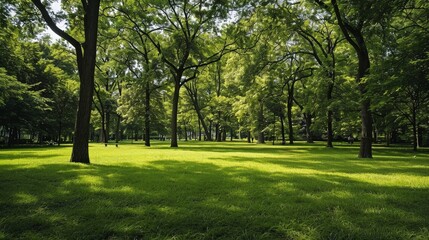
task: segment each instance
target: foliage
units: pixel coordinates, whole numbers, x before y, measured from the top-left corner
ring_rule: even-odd
[[[226,135],[236,137],[237,133],[250,131],[255,136],[263,131],[269,134],[263,138],[279,137],[281,122],[292,123],[285,132],[291,132],[289,138],[300,139],[311,133],[316,140],[329,140],[329,131],[337,141],[349,135],[359,138],[362,127],[359,115],[363,107],[372,113],[373,133],[364,132],[379,141],[382,136],[386,142],[408,141],[422,146],[429,141],[426,134],[429,130],[428,101],[428,22],[425,17],[429,9],[426,1],[334,1],[169,1],[150,1],[127,0],[102,2],[98,49],[92,129],[105,129],[107,136],[118,135],[124,130],[128,133],[149,129],[150,134],[172,135],[177,131],[200,132],[207,136],[217,136],[213,140],[224,140]],[[56,129],[61,125],[66,128],[62,135],[71,135],[76,102],[77,81],[75,61],[67,44],[60,40],[54,43],[47,37],[41,35],[40,17],[22,1],[6,1],[0,8],[3,13],[1,39],[0,66],[7,70],[4,74],[30,86],[30,90],[38,93],[46,106],[43,111],[57,114],[30,115],[33,130],[43,138],[58,139]],[[62,1],[58,10],[55,2],[47,1],[46,6],[57,24],[64,24],[63,31],[81,42],[85,38],[81,3]],[[4,92],[3,99],[12,94]],[[30,41],[36,37],[40,42]]]

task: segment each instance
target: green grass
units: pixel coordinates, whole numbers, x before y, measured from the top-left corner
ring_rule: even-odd
[[[429,239],[429,152],[427,148],[416,154],[407,149],[398,147],[388,148],[377,146],[374,150],[374,159],[357,159],[358,145],[340,145],[331,150],[319,144],[309,145],[279,146],[238,143],[214,143],[180,142],[180,149],[170,149],[167,143],[155,142],[150,149],[140,144],[123,144],[118,148],[96,144],[90,144],[91,165],[68,163],[71,146],[0,150],[0,239],[272,239]]]

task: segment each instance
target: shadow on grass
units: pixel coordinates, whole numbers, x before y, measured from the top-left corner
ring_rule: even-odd
[[[64,157],[63,155],[57,154],[62,151],[67,151],[69,148],[71,154],[71,145],[66,145],[64,146],[43,146],[25,147],[21,147],[4,149],[0,149],[0,161],[7,160],[16,160],[20,159],[25,160],[30,160],[34,159],[41,160],[45,160],[48,158]]]
[[[17,238],[56,239],[248,239],[403,239],[427,236],[428,208],[429,189],[378,186],[338,176],[268,173],[241,167],[222,168],[213,164],[163,160],[153,162],[146,167],[67,164],[49,164],[29,169],[19,165],[0,167],[0,236],[9,239]]]
[[[342,173],[346,174],[350,173],[361,174],[384,174],[388,175],[395,174],[400,174],[418,176],[429,176],[429,159],[425,158],[415,159],[409,159],[403,158],[386,161],[351,158],[333,158],[328,155],[324,157],[319,154],[318,155],[316,160],[289,158],[279,158],[267,157],[259,158],[238,156],[218,157],[209,158],[214,161],[218,160],[244,163],[247,162],[250,164],[254,163],[265,164],[270,164],[277,165],[278,168],[284,168],[310,170],[326,173]]]
[[[280,166],[304,169],[320,170],[330,172],[353,173],[394,174],[408,174],[420,176],[429,176],[429,149],[423,148],[417,153],[403,146],[387,147],[377,145],[374,149],[374,159],[360,159],[356,157],[359,150],[359,145],[339,145],[334,148],[327,148],[323,145],[319,144],[310,145],[301,143],[290,145],[280,146],[248,144],[242,143],[217,144],[203,143],[194,144],[191,142],[181,146],[180,150],[206,152],[216,152],[231,153],[226,157],[222,157],[210,158],[213,160],[223,160],[237,162],[264,163],[276,164]],[[257,157],[239,156],[233,156],[241,153],[248,153],[261,154]],[[301,153],[306,154],[306,159],[298,158]],[[314,155],[316,160],[307,157]],[[299,156],[290,158],[291,155]]]
[[[259,153],[282,153],[286,154],[295,153],[328,154],[333,152],[337,153],[340,152],[348,154],[352,154],[357,157],[359,150],[359,144],[355,144],[351,145],[347,144],[339,144],[332,148],[327,148],[323,142],[321,142],[314,144],[309,144],[301,142],[294,143],[293,145],[288,144],[284,145],[258,144],[250,144],[242,142],[224,142],[220,143],[214,142],[198,142],[191,141],[187,142],[181,142],[179,149],[190,151],[200,151],[232,153],[232,152]],[[397,145],[388,147],[379,144],[374,146],[373,151],[374,158],[378,158],[388,154],[391,156],[404,156],[425,155],[429,154],[429,148],[421,148],[415,153],[412,148],[402,145]],[[166,142],[158,142],[158,143],[151,144],[156,147],[167,147]]]
[[[46,155],[40,155],[40,153],[39,151],[35,152],[37,151],[33,152],[23,152],[16,154],[12,155],[10,154],[4,155],[0,154],[0,161],[5,160],[9,160],[26,159],[31,159],[44,160],[46,159]],[[56,157],[61,157],[64,155],[56,154],[49,154],[49,157],[55,158]]]

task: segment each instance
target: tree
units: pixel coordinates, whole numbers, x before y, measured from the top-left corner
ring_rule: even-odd
[[[362,1],[350,0],[338,4],[336,0],[330,0],[330,3],[320,0],[315,0],[316,3],[334,16],[339,27],[346,40],[353,48],[357,55],[358,61],[358,68],[356,76],[356,80],[361,96],[360,98],[361,134],[359,158],[372,158],[372,118],[370,106],[371,104],[370,98],[367,93],[367,88],[366,77],[368,77],[370,68],[370,60],[367,42],[371,35],[369,31],[374,24],[387,20],[391,13],[402,7],[405,1],[401,0],[391,1],[387,2],[383,1]]]
[[[308,29],[304,29],[305,25],[299,28],[298,33],[311,47],[311,54],[322,69],[325,73],[326,77],[321,79],[328,82],[326,92],[326,100],[328,101],[327,118],[327,147],[333,147],[333,113],[332,106],[329,105],[333,98],[333,92],[336,82],[336,65],[335,50],[340,40],[339,36],[335,36],[334,30],[330,27],[328,23],[325,22],[317,24],[317,30]]]
[[[429,12],[429,5],[419,1],[410,1],[402,13],[395,16],[390,26],[389,42],[385,41],[386,47],[382,51],[381,62],[378,73],[374,78],[380,78],[387,77],[391,81],[374,87],[374,91],[381,88],[385,90],[387,98],[394,103],[394,107],[399,116],[402,116],[411,125],[413,149],[416,152],[418,147],[422,145],[422,136],[423,126],[428,118],[427,113],[427,106],[429,102],[429,72],[427,65],[429,62],[429,45],[427,40],[429,37],[429,32],[422,26],[429,26],[429,22],[426,18],[422,17]]]
[[[172,103],[171,128],[171,147],[178,147],[177,136],[177,119],[180,90],[183,85],[197,77],[200,68],[211,64],[220,60],[223,55],[230,51],[229,47],[233,44],[219,34],[219,29],[216,29],[216,23],[227,17],[227,10],[228,6],[218,1],[210,1],[206,2],[198,1],[194,2],[188,1],[177,1],[166,0],[149,2],[146,7],[139,3],[133,4],[135,8],[126,8],[122,7],[118,9],[126,19],[133,23],[133,29],[148,38],[161,56],[163,61],[169,69],[172,76],[172,80],[174,84],[174,89]],[[150,17],[141,16],[142,12],[149,12]]]
[[[38,8],[41,13],[44,20],[51,30],[74,47],[75,51],[80,83],[78,110],[77,111],[75,128],[72,153],[70,161],[89,164],[90,162],[88,147],[89,129],[94,83],[94,78],[96,55],[97,35],[100,0],[94,0],[82,1],[82,5],[78,9],[83,12],[83,16],[84,42],[79,42],[78,40],[59,28],[47,10],[46,6],[39,0],[32,0],[33,4]]]
[[[288,122],[289,143],[292,144],[294,143],[294,135],[292,117],[292,108],[295,101],[296,103],[295,94],[295,84],[303,79],[307,78],[313,75],[313,69],[302,62],[306,60],[304,59],[300,56],[292,55],[289,60],[278,66],[280,68],[278,76],[282,84],[281,91],[282,95],[285,88],[287,93],[286,104],[286,114]]]
[[[36,91],[32,90],[33,86],[19,82],[15,76],[10,76],[4,68],[0,68],[0,110],[2,113],[0,117],[0,125],[5,127],[9,130],[7,144],[10,146],[14,144],[17,139],[21,128],[25,127],[30,129],[35,120],[42,118],[44,114],[49,108],[46,103],[48,99],[41,97],[41,91]]]
[[[206,119],[203,115],[202,111],[205,106],[202,106],[202,102],[201,98],[203,97],[199,88],[197,79],[193,79],[193,80],[188,82],[184,85],[186,90],[186,92],[193,106],[198,118],[199,123],[202,127],[205,135],[205,140],[210,141],[212,140],[211,135],[207,126]],[[201,133],[199,139],[200,141],[201,139]]]

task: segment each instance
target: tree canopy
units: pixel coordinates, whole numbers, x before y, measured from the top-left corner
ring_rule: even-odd
[[[0,116],[1,143],[11,145],[22,142],[55,142],[74,141],[72,161],[89,163],[88,141],[100,141],[108,145],[110,140],[143,139],[148,147],[152,139],[171,140],[171,147],[179,147],[178,139],[189,140],[225,141],[229,139],[257,139],[258,144],[270,141],[293,145],[295,140],[326,141],[326,147],[335,147],[335,141],[345,141],[351,138],[360,140],[359,158],[372,158],[372,143],[385,142],[385,144],[411,142],[414,150],[429,143],[429,3],[420,0],[362,1],[309,0],[305,1],[153,0],[83,1],[79,4],[66,1],[43,1],[33,0],[31,5],[26,1],[6,1],[0,5],[0,56]],[[49,28],[61,38],[54,39],[43,30]]]

